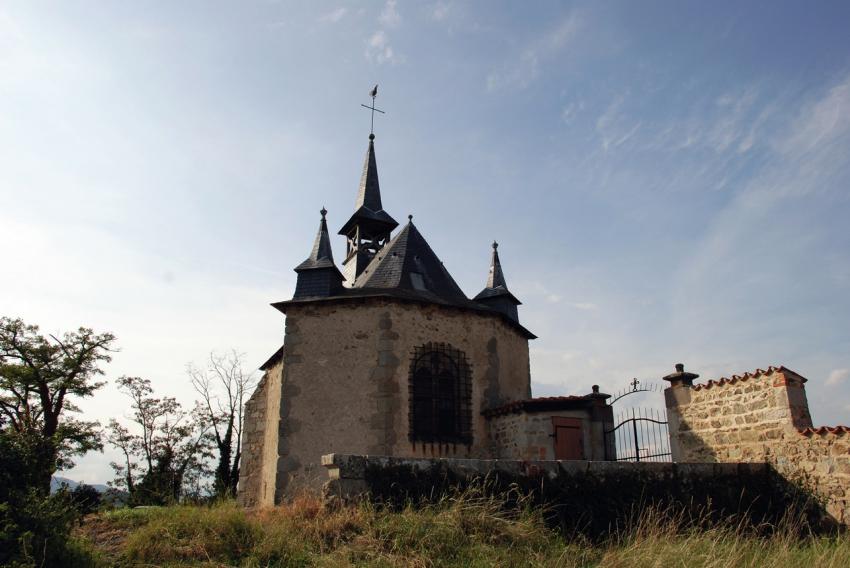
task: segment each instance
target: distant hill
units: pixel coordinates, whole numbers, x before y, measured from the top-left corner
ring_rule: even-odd
[[[72,490],[82,483],[70,479],[59,476],[53,476],[51,479],[51,493],[55,493],[63,485],[67,485],[68,488]],[[92,486],[100,492],[103,493],[110,489],[106,484],[85,484]]]

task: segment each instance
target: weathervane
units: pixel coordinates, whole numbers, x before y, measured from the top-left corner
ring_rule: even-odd
[[[371,106],[361,104],[362,107],[372,110],[371,116],[370,139],[374,139],[374,113],[378,112],[385,115],[385,112],[379,109],[375,108],[375,99],[377,95],[378,85],[376,84],[375,86],[369,93],[372,99],[372,102]]]

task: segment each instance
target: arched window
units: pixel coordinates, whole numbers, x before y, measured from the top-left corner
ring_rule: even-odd
[[[471,372],[464,353],[445,344],[429,343],[415,349],[410,368],[410,440],[422,442],[453,443],[471,444]]]

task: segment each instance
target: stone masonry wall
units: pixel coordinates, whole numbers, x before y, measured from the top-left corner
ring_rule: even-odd
[[[267,405],[263,430],[264,441],[263,446],[262,471],[262,482],[259,488],[258,504],[262,506],[273,506],[277,501],[282,488],[276,474],[279,467],[281,435],[281,425],[280,415],[283,369],[283,362],[278,362],[267,371],[268,387]]]
[[[393,506],[402,506],[409,502],[434,501],[445,495],[471,488],[505,500],[507,507],[520,495],[528,495],[532,503],[545,506],[540,510],[548,522],[570,535],[581,534],[596,538],[610,538],[612,527],[626,527],[637,520],[636,511],[654,507],[656,514],[668,514],[685,528],[689,526],[710,526],[722,519],[751,522],[750,527],[774,525],[793,506],[818,529],[822,514],[817,504],[803,499],[764,463],[699,463],[695,464],[533,460],[429,459],[335,454],[323,456],[322,462],[327,469],[329,480],[323,488],[329,504],[354,501],[364,497]],[[530,501],[520,500],[522,507]]]
[[[783,367],[772,367],[747,374],[691,386],[676,381],[664,392],[666,397],[673,459],[678,462],[768,462],[790,481],[800,482],[825,501],[825,510],[839,522],[847,524],[850,520],[850,436],[846,427],[813,429],[806,397],[803,377]]]
[[[268,374],[266,373],[261,379],[254,392],[245,404],[240,475],[238,486],[238,501],[242,506],[251,507],[257,506],[262,484],[262,466],[264,454],[264,437],[268,392],[267,384]]]
[[[276,472],[263,472],[264,481],[275,477],[278,489],[276,502],[303,489],[319,489],[325,477],[320,458],[325,453],[342,452],[409,457],[491,457],[492,451],[487,422],[480,411],[530,396],[528,339],[497,315],[383,299],[369,299],[360,301],[307,304],[287,308],[284,365],[279,411],[280,437]],[[413,444],[408,440],[409,366],[414,348],[430,342],[448,344],[466,354],[472,373],[472,445]]]
[[[517,460],[555,460],[553,417],[563,417],[578,418],[582,420],[583,445],[586,459],[602,461],[606,460],[603,431],[604,423],[591,421],[591,409],[510,413],[490,418],[490,431],[496,451],[492,457]],[[608,429],[614,425],[609,423]]]
[[[242,449],[237,499],[240,505],[247,507],[268,506],[273,505],[275,501],[276,488],[275,484],[278,455],[277,449],[279,425],[279,398],[282,370],[282,364],[278,363],[266,371],[245,406],[245,417],[243,427]]]

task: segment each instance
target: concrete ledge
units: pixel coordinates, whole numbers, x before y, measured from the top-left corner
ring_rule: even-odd
[[[434,458],[401,458],[397,457],[342,454],[322,455],[322,465],[327,468],[329,479],[364,480],[369,468],[387,469],[403,467],[418,473],[438,469],[451,471],[465,477],[478,477],[501,473],[515,475],[556,477],[563,474],[604,476],[627,472],[663,477],[668,476],[677,478],[688,477],[731,476],[742,474],[751,475],[766,475],[770,467],[765,463],[691,463],[594,461],[572,460],[509,460]]]

